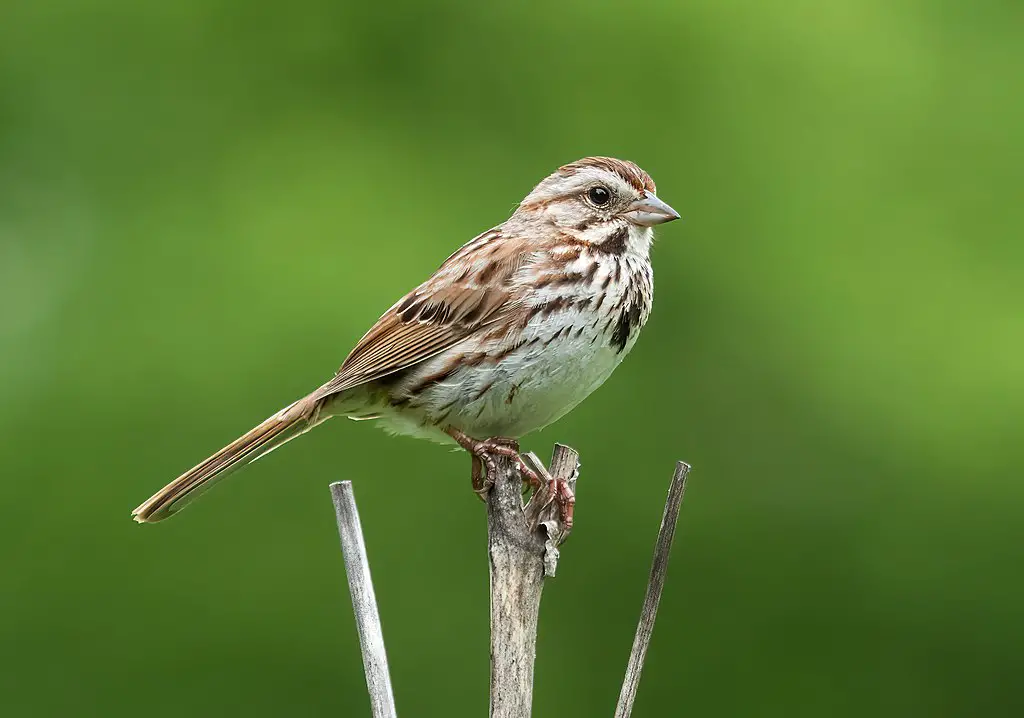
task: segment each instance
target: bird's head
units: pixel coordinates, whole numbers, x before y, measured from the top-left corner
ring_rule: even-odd
[[[548,223],[589,243],[601,244],[626,232],[631,241],[646,249],[650,244],[653,226],[678,219],[679,215],[674,209],[657,197],[655,184],[648,174],[632,162],[600,156],[585,158],[564,166],[540,182],[520,204],[514,216],[524,221]]]

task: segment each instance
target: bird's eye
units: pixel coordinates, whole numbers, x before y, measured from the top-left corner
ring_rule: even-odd
[[[609,203],[611,196],[609,190],[602,186],[596,186],[589,189],[587,193],[588,198],[595,206],[603,206]]]

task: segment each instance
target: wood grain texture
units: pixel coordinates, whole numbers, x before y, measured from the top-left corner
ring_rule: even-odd
[[[359,638],[373,718],[396,718],[396,711],[385,649],[381,622],[378,611],[362,531],[351,482],[333,482],[330,487],[336,513],[344,561]]]
[[[525,512],[522,500],[522,482],[515,460],[499,456],[494,484],[488,495],[488,554],[490,570],[490,617],[491,639],[490,718],[526,718],[531,715],[532,694],[538,617],[544,577],[555,569],[545,567],[552,562],[552,550],[557,561],[557,546],[568,534],[550,521],[541,522],[541,510]],[[578,467],[578,454],[567,447],[557,445],[551,466],[556,477],[574,480]],[[545,501],[543,489],[534,499]]]

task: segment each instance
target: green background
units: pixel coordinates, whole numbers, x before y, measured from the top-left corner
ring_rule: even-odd
[[[1018,716],[1024,713],[1024,482],[1024,321],[1022,14],[1019,3],[923,1],[445,3],[5,1],[0,6],[0,646],[0,712],[7,716],[369,715],[327,483],[354,480],[376,582],[399,709],[406,716],[483,716],[489,667],[484,513],[468,487],[468,458],[427,443],[389,437],[366,423],[333,422],[243,472],[172,522],[144,528],[129,521],[129,510],[181,471],[328,377],[371,322],[461,243],[502,220],[535,182],[561,164],[592,153],[636,160],[685,219],[662,228],[654,253],[657,293],[653,317],[634,351],[608,384],[558,425],[527,438],[524,446],[546,456],[557,439],[583,454],[576,530],[544,595],[535,701],[537,716],[610,716],[625,665],[673,461],[695,465],[635,716]]]

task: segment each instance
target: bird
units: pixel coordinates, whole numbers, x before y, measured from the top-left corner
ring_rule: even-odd
[[[536,483],[538,477],[520,460],[518,440],[529,432],[548,426],[569,412],[606,381],[634,345],[652,310],[653,276],[650,254],[655,226],[678,219],[680,214],[658,197],[654,180],[634,162],[594,155],[563,165],[536,185],[504,222],[478,235],[449,256],[431,276],[389,308],[360,339],[330,381],[282,409],[167,485],[131,512],[137,523],[157,522],[173,515],[220,479],[335,416],[375,421],[389,432],[460,446],[472,455],[472,488],[485,495],[496,467],[494,456],[517,457],[524,479]],[[554,493],[571,510],[571,498],[562,485]]]

